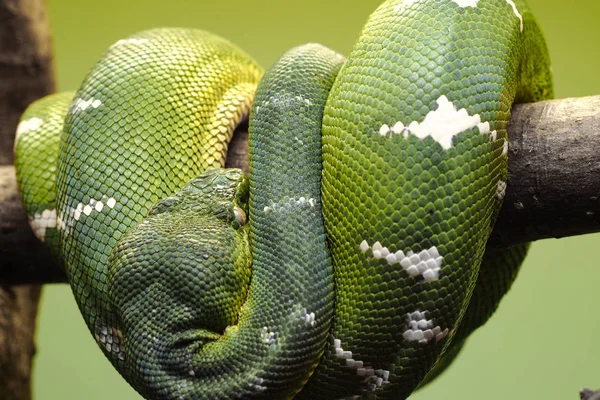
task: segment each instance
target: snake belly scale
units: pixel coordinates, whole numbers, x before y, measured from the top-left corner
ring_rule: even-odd
[[[265,72],[248,55],[224,39],[200,30],[167,28],[145,31],[115,43],[88,74],[78,92],[53,96],[34,103],[23,115],[15,144],[16,164],[21,195],[33,229],[63,266],[86,324],[107,358],[138,392],[148,399],[298,398],[303,399],[403,399],[438,376],[459,352],[469,334],[488,319],[511,284],[526,253],[527,245],[501,252],[485,249],[506,189],[508,141],[506,130],[512,103],[534,101],[552,97],[550,64],[543,36],[525,3],[520,0],[387,0],[369,18],[347,59],[322,45],[310,44],[291,49]],[[223,169],[228,143],[237,125],[250,118],[250,180],[239,170]]]

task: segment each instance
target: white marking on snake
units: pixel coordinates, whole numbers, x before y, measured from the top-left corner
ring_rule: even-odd
[[[83,210],[83,203],[78,203],[78,204],[74,211],[74,218],[77,222],[80,218],[81,214]]]
[[[359,248],[363,253],[367,251],[369,248],[368,242],[365,240],[364,240],[360,243]]]
[[[301,319],[305,324],[308,327],[315,327],[316,325],[315,315],[314,312],[308,313],[306,309],[307,308],[303,308],[300,315]]]
[[[263,102],[263,106],[283,107],[287,108],[291,105],[295,105],[299,103],[303,103],[307,105],[313,105],[311,100],[298,95],[293,95],[286,93],[279,94],[273,95],[270,99]]]
[[[148,39],[138,38],[126,38],[128,39],[123,39],[119,40],[112,45],[111,47],[120,45],[125,44],[139,45],[148,42]]]
[[[387,124],[383,124],[380,128],[379,132],[381,136],[385,136],[389,134],[390,132],[390,128]]]
[[[33,131],[39,129],[42,124],[43,124],[43,120],[37,117],[33,117],[20,122],[17,127],[15,139],[15,144],[20,136],[25,133]]]
[[[263,392],[268,389],[267,388],[264,384],[265,382],[265,380],[256,376],[253,376],[251,379],[252,387],[258,392]]]
[[[309,207],[314,208],[317,203],[317,199],[310,197],[311,198],[301,197],[299,199],[289,198],[288,201],[284,201],[280,203],[275,203],[269,206],[265,206],[263,209],[264,212],[278,212],[294,207],[304,206],[308,205]]]
[[[395,13],[400,11],[400,10],[409,6],[418,1],[416,0],[403,0],[405,1],[401,1],[394,9],[394,11]]]
[[[461,7],[465,8],[466,7],[476,7],[479,0],[453,0],[455,3]]]
[[[404,138],[406,138],[408,136],[409,132],[401,121],[398,121],[391,129],[393,133],[398,134],[403,133]]]
[[[465,108],[457,110],[453,103],[449,101],[447,97],[443,95],[437,99],[438,108],[429,112],[422,122],[413,121],[406,127],[400,120],[391,128],[384,123],[379,130],[379,134],[384,136],[390,133],[398,134],[402,133],[404,138],[407,138],[409,134],[415,135],[420,139],[430,136],[446,150],[452,147],[452,140],[454,136],[471,128],[477,127],[481,134],[490,134],[490,128],[489,122],[481,122],[480,114],[469,115]]]
[[[82,111],[87,109],[90,107],[94,108],[94,109],[99,107],[102,103],[99,99],[93,99],[93,98],[86,100],[79,98],[73,102],[74,111],[78,111],[80,110]]]
[[[124,343],[122,333],[119,329],[105,326],[97,326],[95,332],[95,337],[98,344],[102,347],[108,352],[117,357],[121,360],[125,360]]]
[[[107,198],[107,196],[103,196],[103,199],[105,199],[105,202],[91,198],[88,204],[78,203],[77,207],[73,211],[73,218],[77,221],[81,218],[81,214],[88,216],[94,211],[101,212],[104,208],[106,206],[112,209],[116,205],[116,201],[113,197]]]
[[[439,273],[443,262],[443,258],[440,254],[436,246],[433,246],[428,249],[421,250],[420,252],[415,254],[411,249],[405,253],[401,250],[394,252],[390,251],[387,247],[382,246],[380,242],[376,242],[370,247],[367,241],[363,240],[359,246],[360,251],[364,253],[371,248],[373,257],[377,259],[385,259],[390,265],[399,264],[410,276],[415,277],[421,274],[425,281],[429,282],[439,279]]]
[[[262,378],[254,377],[253,380],[253,386],[256,391],[261,392],[265,391],[268,388],[262,384],[264,384],[264,379]]]
[[[275,337],[275,333],[273,332],[269,332],[268,328],[266,326],[262,328],[261,335],[261,339],[265,344],[269,345],[274,344],[276,340]]]
[[[35,235],[40,241],[44,242],[46,234],[46,229],[51,228],[57,228],[57,214],[56,209],[46,209],[41,212],[37,212],[32,216],[28,216],[28,220],[31,227]]]
[[[522,33],[524,28],[523,23],[523,18],[521,14],[519,12],[517,8],[515,3],[511,0],[506,0],[506,1],[513,9],[513,11],[516,16],[520,21],[520,30]]]
[[[434,339],[438,342],[446,337],[450,332],[448,328],[442,330],[440,326],[434,326],[434,321],[426,319],[426,312],[422,312],[418,310],[411,313],[407,313],[407,328],[403,334],[404,339],[408,341],[416,341],[424,345]]]
[[[497,188],[496,195],[499,200],[501,200],[505,197],[507,185],[506,182],[502,181],[499,181],[498,184]]]
[[[506,155],[508,154],[509,147],[509,143],[508,140],[505,140],[503,147],[503,153],[501,154]]]
[[[64,221],[60,215],[58,215],[57,218],[57,230],[62,231],[66,231],[66,225]],[[66,233],[68,233],[67,231]]]
[[[363,361],[352,358],[352,351],[345,351],[342,347],[340,339],[334,339],[334,347],[336,355],[346,361],[346,367],[357,370],[356,371],[357,376],[364,378],[363,382],[366,383],[369,390],[375,390],[379,388],[384,384],[389,383],[389,370],[375,369],[364,365]]]

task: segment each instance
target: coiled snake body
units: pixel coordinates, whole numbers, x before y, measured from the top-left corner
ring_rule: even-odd
[[[51,96],[32,105],[23,116],[16,141],[16,163],[21,193],[34,230],[64,267],[84,319],[103,352],[127,381],[147,399],[277,398],[357,398],[402,399],[440,373],[460,349],[468,334],[488,318],[513,280],[527,249],[524,245],[503,253],[484,248],[505,194],[508,143],[506,129],[512,103],[552,97],[549,61],[542,35],[524,2],[516,0],[392,0],[384,2],[370,17],[348,59],[320,45],[303,45],[285,54],[266,73],[242,51],[223,39],[202,31],[181,29],[148,30],[114,44],[87,76],[78,92]],[[250,182],[240,170],[222,170],[229,140],[236,126],[250,117]]]

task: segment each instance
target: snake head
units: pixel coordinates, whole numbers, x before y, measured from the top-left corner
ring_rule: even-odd
[[[216,217],[231,223],[234,229],[238,229],[246,224],[247,220],[249,189],[248,179],[241,169],[229,169],[211,168],[189,181],[177,194],[163,199],[156,203],[149,211],[148,216],[156,215],[168,212],[172,213],[191,209],[201,212],[212,214]]]
[[[228,328],[238,324],[239,310],[247,297],[251,260],[248,237],[248,225],[244,225],[248,198],[248,180],[241,170],[212,169],[189,181],[179,192],[156,203],[145,219],[125,233],[110,256],[108,274],[108,297],[112,315],[117,317],[124,344],[124,354],[121,358],[122,368],[139,371],[130,382],[139,391],[149,398],[159,398],[163,392],[186,394],[194,387],[188,386],[190,377],[203,364],[193,361],[205,346],[219,340]]]

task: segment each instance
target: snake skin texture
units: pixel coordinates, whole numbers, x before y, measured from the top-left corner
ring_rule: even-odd
[[[27,212],[30,226],[38,239],[43,242],[50,251],[53,258],[60,263],[59,240],[56,224],[56,180],[57,160],[61,134],[65,115],[74,98],[75,92],[65,92],[47,96],[31,104],[21,117],[15,140],[15,164],[21,199]]]
[[[188,392],[181,379],[170,379],[174,374],[189,381],[191,367],[168,356],[161,356],[169,345],[153,340],[159,332],[149,329],[143,331],[144,338],[136,328],[122,325],[129,317],[125,310],[113,309],[125,299],[109,297],[113,289],[107,281],[109,256],[127,229],[140,222],[155,202],[176,192],[188,181],[210,167],[222,167],[228,142],[236,125],[247,118],[255,89],[263,72],[246,54],[228,42],[204,31],[179,29],[158,29],[140,33],[114,44],[86,77],[66,116],[58,160],[58,225],[65,269],[82,314],[101,348],[119,371],[144,395],[153,398],[176,398]],[[159,300],[163,289],[153,281],[147,281],[145,296]],[[147,354],[150,339],[159,354],[137,360],[136,354]],[[217,393],[222,392],[217,370],[213,386]],[[181,321],[188,318],[185,312],[181,315],[171,310]],[[140,310],[143,315],[153,315],[154,309]],[[208,398],[217,396],[206,389],[205,394]]]
[[[532,101],[552,96],[549,64],[544,41],[532,17],[522,2],[517,2],[518,15],[507,1],[387,1],[372,14],[333,86],[323,116],[323,209],[336,275],[336,301],[331,348],[340,349],[347,364],[340,369],[338,360],[322,360],[314,378],[320,381],[318,393],[329,398],[356,396],[367,398],[405,398],[417,387],[454,337],[473,291],[487,240],[504,195],[507,169],[506,125],[513,101]]]
[[[322,46],[309,44],[291,50],[280,58],[265,74],[258,87],[249,125],[250,143],[250,200],[251,240],[253,259],[253,276],[258,278],[256,290],[263,293],[277,293],[273,300],[261,302],[260,310],[270,316],[267,327],[272,342],[269,347],[270,356],[294,382],[294,391],[279,394],[270,387],[277,389],[278,382],[266,375],[264,381],[266,398],[289,397],[299,391],[318,363],[330,331],[334,302],[334,273],[327,247],[321,207],[321,144],[320,135],[324,105],[334,80],[344,60],[342,56]],[[272,270],[267,266],[278,266],[267,275],[261,272]],[[277,315],[281,315],[284,319],[278,322]],[[290,315],[295,321],[287,322]],[[282,352],[283,347],[289,347],[288,351]],[[285,345],[290,338],[295,338]],[[273,291],[274,282],[277,289]]]
[[[469,335],[490,317],[516,277],[529,245],[502,251],[485,248],[506,191],[508,147],[507,129],[512,103],[552,98],[550,61],[540,29],[523,0],[387,0],[369,17],[348,58],[317,44],[299,46],[286,53],[265,72],[243,51],[215,35],[194,29],[164,28],[142,32],[113,44],[84,80],[79,91],[36,101],[23,116],[15,146],[19,186],[32,228],[63,265],[82,315],[101,349],[124,378],[146,399],[403,399],[441,374],[463,348]],[[228,143],[237,125],[249,119],[250,177],[238,170],[223,169]]]
[[[432,381],[448,367],[460,352],[470,334],[485,323],[496,310],[501,300],[511,287],[527,254],[529,243],[502,250],[491,248],[487,248],[479,270],[477,281],[467,308],[460,324],[450,344],[443,355],[429,372],[426,377],[419,385],[420,388]]]

